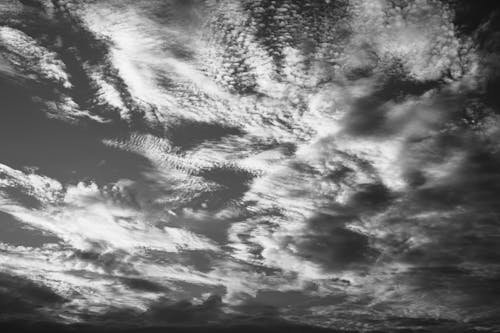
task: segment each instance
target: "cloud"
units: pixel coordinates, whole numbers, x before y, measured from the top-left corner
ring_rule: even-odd
[[[17,276],[6,273],[0,274],[0,308],[2,315],[1,320],[3,321],[15,318],[25,318],[26,315],[39,320],[52,318],[51,313],[53,309],[64,304],[66,300],[51,289],[33,282],[22,276]]]
[[[80,183],[75,186],[70,186],[62,193],[55,193],[64,196],[58,203],[63,206],[53,205],[41,210],[31,210],[16,206],[12,206],[4,210],[22,221],[40,229],[48,231],[58,236],[78,249],[85,249],[94,242],[114,248],[129,249],[144,247],[175,252],[181,249],[205,249],[216,250],[215,246],[209,242],[187,231],[177,228],[166,227],[161,228],[154,226],[154,221],[148,221],[138,212],[133,209],[122,206],[106,197],[95,184],[87,185]],[[69,223],[63,221],[73,221]]]
[[[372,46],[382,62],[388,59],[398,59],[413,78],[423,81],[428,81],[440,78],[447,70],[451,71],[453,78],[462,75],[459,56],[461,41],[457,38],[451,17],[452,13],[448,7],[440,2],[430,1],[423,1],[416,4],[403,2],[396,5],[390,1],[351,1],[354,14],[353,20],[358,28],[358,33],[354,42],[361,44],[365,42]]]
[[[169,304],[168,300],[160,300],[155,304],[150,307],[145,316],[151,318],[153,322],[173,324],[185,323],[190,325],[201,324],[207,324],[220,321],[220,317],[225,316],[221,309],[222,302],[219,296],[210,296],[200,304],[193,304],[187,301],[183,301]]]
[[[58,242],[35,247],[1,243],[0,265],[8,274],[23,276],[68,301],[45,305],[66,322],[130,323],[175,325],[270,321],[286,318],[295,322],[355,329],[388,329],[398,317],[397,325],[413,328],[435,322],[483,321],[494,312],[481,298],[495,303],[498,253],[497,234],[498,123],[491,83],[495,77],[493,45],[477,45],[454,26],[451,7],[439,1],[363,1],[283,3],[217,1],[59,1],[44,17],[43,26],[52,27],[44,38],[24,27],[0,27],[0,37],[6,46],[0,52],[0,70],[19,127],[30,128],[16,111],[28,107],[37,111],[36,103],[24,102],[24,97],[33,97],[61,120],[89,119],[83,135],[76,126],[59,129],[52,120],[38,123],[44,130],[33,139],[13,143],[18,149],[6,149],[8,166],[0,165],[0,209],[18,226],[28,226],[56,235]],[[38,299],[18,303],[20,311],[36,311]],[[25,163],[41,166],[38,171],[19,171]],[[279,307],[263,302],[272,290]],[[27,152],[35,157],[18,158],[19,151]],[[20,59],[31,65],[29,70],[20,64]],[[280,297],[294,301],[284,306]],[[40,85],[43,93],[32,92]]]
[[[155,284],[164,285],[166,281],[180,281],[184,283],[216,285],[218,282],[205,274],[192,272],[183,265],[172,263],[168,268],[156,263],[157,259],[154,255],[148,256],[150,251],[176,252],[195,250],[218,251],[217,245],[207,239],[181,228],[165,226],[161,227],[156,226],[137,210],[119,201],[120,196],[110,195],[115,189],[111,188],[107,192],[93,183],[64,186],[49,178],[32,174],[28,174],[3,166],[4,173],[2,182],[24,192],[27,196],[36,195],[41,205],[35,208],[22,207],[22,203],[10,202],[8,193],[2,192],[4,203],[2,210],[16,217],[19,222],[52,234],[60,238],[63,245],[46,245],[41,253],[36,253],[34,249],[4,245],[4,253],[0,261],[2,266],[15,273],[30,276],[43,272],[45,277],[40,281],[70,296],[71,290],[79,290],[80,298],[74,300],[75,306],[82,308],[95,304],[100,307],[100,298],[91,297],[91,290],[100,290],[100,294],[112,292],[111,282],[117,279],[122,282],[122,297],[105,303],[132,306],[134,297],[145,301],[164,290],[152,288]],[[90,286],[90,281],[101,275],[100,282],[94,282],[95,286]],[[13,264],[11,259],[20,256],[24,259]],[[143,283],[139,282],[143,274],[146,278]],[[165,290],[175,288],[164,286]],[[148,289],[144,296],[144,288]],[[47,259],[52,261],[49,265]]]
[[[3,76],[7,76],[14,86],[20,89],[27,89],[32,93],[30,97],[49,117],[74,122],[84,118],[103,123],[104,119],[85,110],[72,98],[71,90],[73,86],[70,71],[58,53],[52,51],[21,30],[3,25],[0,29],[0,38],[4,46],[0,62]]]
[[[157,293],[151,292],[139,292],[120,283],[120,275],[126,277],[125,273],[120,274],[118,270],[107,271],[102,269],[97,261],[95,266],[83,260],[79,260],[72,254],[74,253],[70,248],[51,245],[40,249],[13,247],[2,245],[2,254],[0,258],[0,264],[6,273],[23,276],[37,284],[68,300],[63,306],[55,308],[47,305],[49,311],[61,321],[66,322],[76,322],[82,320],[83,314],[88,313],[94,315],[113,306],[134,309],[145,309],[149,303],[157,297]]]
[[[60,199],[60,193],[62,190],[62,185],[58,182],[50,178],[30,173],[25,173],[21,171],[13,169],[0,163],[0,173],[3,177],[0,181],[0,185],[3,190],[10,188],[21,192],[37,200],[41,203],[54,203]]]
[[[0,38],[7,51],[3,53],[4,57],[8,55],[11,64],[19,71],[21,75],[38,74],[45,80],[52,81],[65,88],[71,88],[71,84],[68,77],[64,63],[59,59],[56,54],[41,46],[33,39],[19,30],[4,26],[0,28]],[[29,66],[24,66],[27,62]]]

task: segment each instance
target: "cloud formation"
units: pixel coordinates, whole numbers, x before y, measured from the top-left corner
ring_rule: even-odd
[[[25,1],[0,3],[0,84],[6,88],[2,96],[8,104],[1,138],[16,139],[11,149],[3,142],[0,169],[0,216],[16,229],[31,228],[51,237],[47,243],[20,244],[0,243],[0,292],[17,317],[29,315],[67,323],[140,323],[154,326],[255,324],[260,317],[273,323],[285,321],[342,329],[377,329],[426,327],[433,324],[472,327],[483,321],[490,329],[498,307],[496,282],[499,275],[497,236],[499,104],[493,89],[498,79],[498,45],[488,41],[499,18],[487,17],[469,27],[460,23],[460,9],[450,2],[433,0],[405,1],[374,0],[326,1],[86,1]],[[15,132],[28,129],[34,132],[18,139]],[[30,28],[34,22],[45,29]]]

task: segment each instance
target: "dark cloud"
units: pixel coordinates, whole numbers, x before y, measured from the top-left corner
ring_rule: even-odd
[[[154,292],[158,292],[165,291],[165,287],[157,283],[150,281],[146,279],[136,278],[122,278],[121,281],[124,284],[128,287],[137,290],[141,291]]]
[[[458,307],[460,312],[470,318],[486,320],[493,320],[498,314],[500,305],[498,299],[500,292],[499,284],[500,278],[499,272],[482,276],[473,271],[466,268],[459,268],[450,263],[445,265],[436,265],[422,266],[411,270],[400,278],[408,283],[415,288],[415,293],[437,304],[445,304],[449,302],[454,302]],[[489,310],[485,306],[487,303]]]
[[[479,91],[481,101],[495,109],[494,112],[498,114],[500,107],[500,100],[497,92],[500,86],[500,60],[498,56],[500,49],[500,45],[498,42],[500,34],[500,15],[498,11],[499,5],[493,1],[483,1],[476,3],[462,3],[458,1],[452,1],[456,14],[454,19],[457,26],[464,34],[473,38],[478,49],[481,55],[481,61],[484,68],[485,83],[482,91]]]
[[[227,333],[231,332],[254,333],[300,333],[304,332],[319,333],[354,333],[354,331],[349,331],[321,328],[312,326],[291,324],[255,325],[207,325],[199,326],[195,325],[181,326],[153,326],[147,325],[139,327],[123,328],[93,325],[68,325],[58,324],[51,322],[40,322],[28,323],[20,321],[12,321],[10,322],[0,322],[0,328],[4,332],[16,332],[39,333],[43,332],[52,333],[88,333],[92,332],[103,333],[116,333],[120,332],[127,333],[161,333],[166,331],[174,333]]]
[[[458,301],[453,301],[455,309],[479,316],[488,315],[482,313],[484,304],[491,304],[489,297],[498,293],[495,282],[499,273],[497,266],[500,250],[498,243],[498,220],[500,216],[497,201],[500,191],[498,184],[498,154],[485,149],[478,139],[465,136],[468,141],[463,138],[450,144],[449,140],[440,141],[432,148],[439,152],[435,161],[447,161],[451,158],[441,151],[460,151],[465,156],[449,166],[448,173],[438,180],[420,180],[420,185],[408,192],[391,208],[391,212],[383,220],[383,228],[397,231],[386,236],[383,241],[385,250],[393,253],[394,258],[410,264],[414,267],[409,274],[412,278],[412,285],[424,294],[428,295],[435,304],[446,292],[450,298],[457,297]]]
[[[308,234],[300,237],[298,243],[301,255],[315,262],[321,263],[323,267],[329,270],[343,270],[361,265],[366,264],[374,260],[377,254],[375,250],[370,247],[369,237],[345,228],[344,223],[351,220],[354,217],[344,216],[338,216],[320,215],[310,220],[308,224]]]
[[[237,202],[245,193],[250,187],[250,183],[254,176],[250,171],[229,166],[217,166],[212,168],[201,170],[198,175],[209,181],[216,182],[220,187],[214,191],[198,197],[196,201],[200,201],[210,210],[218,210],[233,202]]]
[[[75,250],[73,254],[74,257],[80,260],[89,262],[103,269],[108,272],[119,272],[125,274],[129,274],[133,275],[139,273],[133,268],[133,264],[125,260],[129,254],[125,251],[121,250],[111,251],[106,251],[104,248],[105,245],[95,243],[93,249],[84,251],[79,250]]]
[[[497,15],[496,11],[500,6],[494,1],[483,1],[475,3],[465,2],[465,3],[455,0],[447,0],[444,2],[449,2],[453,7],[455,11],[454,22],[464,33],[472,34],[484,23],[492,16]]]
[[[350,209],[355,212],[369,212],[379,210],[387,207],[395,196],[387,187],[382,184],[362,184],[355,190],[357,190],[351,197],[346,205]]]
[[[307,311],[308,308],[316,306],[340,304],[348,300],[348,296],[340,292],[336,295],[320,297],[310,295],[305,291],[291,291],[287,292],[281,291],[282,292],[274,291],[259,291],[255,298],[255,302],[258,304],[260,303],[267,306],[273,306],[279,309],[285,309],[292,304],[296,305],[293,310],[299,313],[302,311]],[[314,285],[311,285],[309,289],[314,290],[316,289]],[[347,285],[348,285],[348,282],[343,282]]]
[[[53,310],[64,304],[66,300],[47,287],[36,283],[24,277],[11,275],[4,273],[0,273],[0,321],[12,318],[24,318],[26,316],[32,320],[41,320],[49,314],[43,310]]]
[[[43,9],[43,5],[38,1],[34,0],[19,0],[19,2],[20,2],[24,5],[33,7],[37,9]]]
[[[330,2],[322,1],[307,3],[300,1],[291,1],[286,4],[282,4],[285,10],[281,11],[269,1],[256,1],[245,5],[250,15],[256,22],[258,28],[255,35],[279,66],[284,56],[282,52],[284,47],[288,45],[292,46],[301,45],[305,52],[311,51],[315,44],[321,42],[321,38],[326,38],[321,34],[331,34],[337,33],[338,28],[335,23],[342,24],[334,19],[342,17],[345,18],[349,15],[346,1],[335,1]],[[278,38],[284,34],[287,38]]]
[[[351,135],[360,136],[380,136],[382,137],[394,134],[403,129],[402,124],[394,123],[388,120],[388,115],[396,103],[404,101],[411,97],[420,96],[426,92],[441,85],[440,81],[421,81],[415,80],[410,77],[402,70],[398,70],[397,74],[383,75],[376,79],[376,86],[373,92],[367,96],[359,98],[354,101],[351,109],[345,116],[344,121],[346,126],[345,131]]]
[[[172,303],[165,299],[162,299],[151,306],[144,315],[149,318],[154,322],[172,324],[187,323],[191,325],[196,324],[207,324],[211,322],[219,322],[224,313],[221,311],[222,303],[220,297],[216,296],[211,296],[201,304],[197,305],[187,301],[176,302]]]

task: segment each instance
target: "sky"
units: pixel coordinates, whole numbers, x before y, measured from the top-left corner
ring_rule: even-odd
[[[465,2],[450,0],[254,0],[1,0],[0,11],[0,327],[14,331],[130,331],[240,331],[382,332],[412,330],[448,332],[500,330],[500,233],[498,200],[500,193],[500,101],[498,94],[500,71],[500,13],[494,1]]]

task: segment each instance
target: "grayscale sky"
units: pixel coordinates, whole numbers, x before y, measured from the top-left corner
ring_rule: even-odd
[[[495,1],[408,0],[80,0],[0,0],[0,330],[158,332],[167,329],[185,332],[240,331],[334,332],[422,330],[428,332],[494,331],[500,329],[500,96],[500,14]]]

